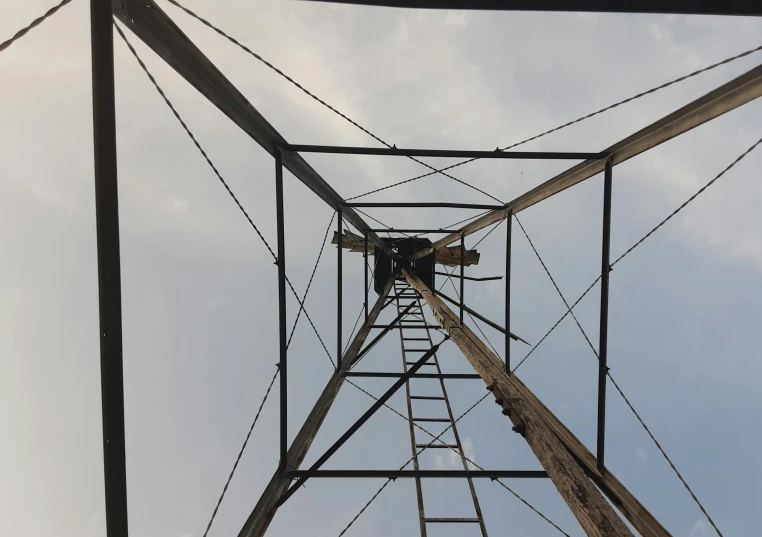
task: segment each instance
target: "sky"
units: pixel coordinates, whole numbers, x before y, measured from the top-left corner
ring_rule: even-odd
[[[115,40],[129,520],[131,534],[143,537],[201,537],[278,361],[276,270],[272,258],[117,36]],[[404,147],[488,150],[509,145],[762,43],[762,21],[732,17],[410,11],[301,2],[186,1],[188,7],[209,19],[323,99],[386,141]],[[101,433],[88,3],[76,0],[0,55],[0,337],[0,536],[92,537],[105,535]],[[758,324],[762,309],[762,242],[760,220],[762,149],[756,150],[627,257],[611,273],[609,360],[612,374],[726,537],[758,536],[760,410]],[[762,102],[754,102],[614,168],[611,252],[616,258],[761,137]],[[275,127],[292,143],[378,146],[377,142],[178,9],[161,0],[164,9]],[[273,249],[275,244],[274,168],[272,158],[127,31],[130,39]],[[576,300],[600,272],[602,177],[598,176],[520,213],[519,218],[568,301]],[[710,537],[714,531],[631,412],[609,384],[606,464],[675,537]],[[589,448],[595,447],[597,363],[576,325],[567,317],[517,373]],[[760,63],[757,53],[523,146],[527,150],[598,151]],[[383,480],[315,480],[281,507],[267,535],[338,535],[379,488]],[[277,384],[268,400],[209,535],[236,535],[277,466]],[[513,224],[512,330],[534,345],[566,310],[519,228]],[[285,176],[287,271],[298,292],[305,289],[332,215],[324,203],[287,172]],[[470,457],[487,469],[540,469],[530,450],[488,399],[457,424]],[[406,421],[383,409],[328,462],[326,468],[399,468],[411,455]],[[306,159],[345,198],[419,175],[426,168],[407,159],[309,154]],[[289,352],[289,434],[292,439],[331,373],[330,361],[305,318],[300,319]],[[451,173],[506,202],[563,170],[568,162],[474,161]],[[400,479],[389,485],[347,531],[347,536],[417,535],[414,482]],[[558,532],[500,486],[487,480],[475,484],[490,535],[559,536]],[[336,354],[336,249],[326,245],[305,307],[332,356]],[[368,201],[453,201],[491,203],[491,199],[443,176],[433,176],[366,197]],[[345,385],[306,458],[311,463],[373,402],[369,397]],[[584,534],[549,480],[512,480],[505,483],[573,537]],[[426,516],[473,516],[464,482],[425,483]],[[369,215],[393,226],[440,227],[470,216],[468,210],[368,210]],[[344,335],[349,334],[362,302],[362,257],[345,254]],[[504,281],[466,284],[467,303],[490,319],[502,320]],[[5,38],[50,7],[45,1],[1,0],[0,37]],[[478,246],[482,256],[473,276],[500,275],[504,269],[504,223]],[[399,339],[391,334],[363,361],[365,370],[400,371]],[[456,416],[485,394],[482,381],[452,380],[447,387]],[[574,311],[597,347],[599,287]],[[470,372],[469,365],[450,342],[439,355],[445,372]],[[439,453],[421,458],[427,468],[455,468],[459,461]],[[389,382],[364,380],[361,386],[380,396]],[[487,337],[502,354],[502,335],[482,325]],[[432,528],[430,537],[455,535],[453,528]],[[404,396],[397,393],[390,404],[404,412]],[[530,348],[513,343],[514,361]],[[289,296],[289,325],[299,305]],[[487,229],[469,238],[469,247],[486,235]]]

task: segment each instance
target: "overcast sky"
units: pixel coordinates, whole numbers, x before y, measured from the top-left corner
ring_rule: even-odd
[[[131,534],[142,537],[200,537],[278,361],[276,273],[271,257],[117,36],[116,59],[129,517]],[[293,2],[187,1],[187,5],[224,29],[333,106],[396,146],[487,150],[505,146],[762,43],[762,23],[757,19],[667,16],[410,11]],[[0,536],[104,536],[95,237],[93,195],[88,2],[76,0],[0,56]],[[617,266],[611,276],[609,359],[613,374],[726,537],[758,536],[762,393],[758,338],[762,302],[761,155],[759,148]],[[614,169],[612,254],[615,258],[762,136],[762,102],[753,102]],[[164,1],[159,3],[290,143],[378,145],[374,140],[308,97],[263,65]],[[275,244],[273,159],[127,31],[131,40],[273,248]],[[713,530],[618,394],[609,387],[607,465],[675,537],[709,537]],[[519,214],[521,220],[567,299],[575,301],[600,271],[601,175]],[[520,378],[594,451],[597,367],[594,356],[573,321],[567,318],[519,370]],[[524,146],[528,150],[598,151],[758,64],[758,53]],[[278,512],[268,534],[337,536],[384,481],[312,480]],[[276,467],[278,422],[276,385],[209,535],[236,535]],[[565,311],[562,303],[518,227],[514,226],[513,331],[535,344]],[[286,173],[288,273],[298,291],[304,292],[332,211],[291,175]],[[468,452],[481,466],[493,469],[539,469],[535,456],[488,399],[458,425]],[[329,468],[398,468],[411,456],[407,423],[383,409],[329,462]],[[409,159],[309,155],[307,159],[345,198],[418,175],[427,170]],[[332,371],[327,355],[302,316],[290,350],[290,434],[292,438]],[[568,162],[475,161],[452,172],[505,202],[569,166]],[[400,479],[389,486],[347,532],[347,536],[417,535],[414,482]],[[556,536],[560,534],[499,485],[486,480],[476,485],[490,535]],[[308,310],[330,353],[335,354],[335,248],[327,245],[307,301]],[[488,198],[443,176],[433,176],[365,198],[379,200],[492,202]],[[307,459],[313,462],[373,401],[351,386],[344,386]],[[511,481],[506,483],[573,537],[584,533],[549,481]],[[464,482],[425,484],[427,516],[473,516]],[[370,215],[394,226],[444,226],[473,214],[462,211],[369,211]],[[5,39],[49,7],[48,1],[1,0],[0,37]],[[345,336],[350,332],[362,300],[362,258],[345,255]],[[467,299],[477,311],[501,321],[503,282],[468,283]],[[502,274],[505,236],[504,224],[477,247],[483,256],[472,275]],[[365,369],[400,370],[399,339],[391,335],[366,359]],[[454,411],[458,416],[485,393],[481,380],[448,383]],[[580,321],[597,347],[599,287],[577,308]],[[447,372],[469,372],[466,360],[448,342],[440,356]],[[430,537],[477,535],[476,528],[433,528]],[[425,467],[455,468],[455,460],[424,455]],[[366,381],[362,385],[379,396],[389,383]],[[501,334],[482,327],[502,354]],[[513,356],[522,357],[529,347],[514,343]],[[391,404],[403,412],[405,399],[398,393]],[[296,314],[295,301],[289,296],[289,323]]]

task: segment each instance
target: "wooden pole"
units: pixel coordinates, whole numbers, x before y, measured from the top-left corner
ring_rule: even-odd
[[[111,0],[114,16],[207,99],[271,155],[275,154],[278,147],[288,146],[286,139],[264,118],[232,83],[153,0]],[[345,204],[345,200],[296,152],[282,151],[282,165],[314,193],[335,210]],[[347,206],[344,210],[344,219],[361,232],[371,228],[354,209]],[[377,247],[394,259],[394,254],[375,232],[368,231],[368,238]]]
[[[615,166],[755,99],[762,96],[762,64],[743,74],[618,142],[603,151]],[[466,225],[463,229],[439,239],[429,247],[416,252],[414,258],[418,259],[431,253],[460,239],[461,234],[470,235],[507,217],[509,213],[517,213],[580,182],[588,179],[604,171],[605,165],[608,159],[593,159],[582,162],[563,172],[507,203],[505,208],[492,211]]]
[[[630,531],[576,461],[554,433],[532,403],[512,381],[515,376],[507,376],[504,365],[458,318],[421,280],[407,270],[403,270],[406,279],[426,300],[440,324],[490,388],[501,406],[514,424],[514,430],[522,434],[588,536],[593,537],[634,537]]]
[[[350,369],[357,360],[357,356],[379,314],[392,287],[394,279],[393,275],[386,284],[382,293],[369,313],[368,321],[359,330],[343,357],[341,370],[336,370],[329,380],[288,451],[286,472],[297,470],[303,461],[338,393],[345,380],[344,373]],[[276,471],[249,517],[239,533],[239,537],[258,537],[264,535],[277,510],[277,502],[286,491],[291,483],[291,478],[285,477],[285,472]]]

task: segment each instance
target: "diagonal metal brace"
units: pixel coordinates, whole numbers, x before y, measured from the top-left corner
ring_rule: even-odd
[[[313,472],[319,469],[339,448],[387,402],[428,360],[432,356],[435,354],[443,342],[449,339],[447,335],[444,340],[438,344],[433,346],[382,395],[322,456],[310,467],[309,471]],[[309,476],[301,476],[283,495],[278,501],[276,505],[278,508],[293,495],[307,480]]]
[[[401,313],[386,327],[363,349],[359,352],[355,360],[355,364],[360,361],[362,357],[374,347],[387,333],[393,329],[408,312],[408,311],[416,304],[412,303],[404,309],[402,313]]]
[[[504,334],[506,334],[506,329],[483,316],[464,304],[462,309],[491,327]],[[435,289],[433,293],[443,298],[454,305],[459,306],[460,304],[456,301],[443,293]],[[520,341],[528,345],[530,345],[527,341],[509,331],[509,337],[515,341]]]

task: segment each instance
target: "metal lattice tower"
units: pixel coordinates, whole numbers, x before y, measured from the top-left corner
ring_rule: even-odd
[[[550,478],[588,536],[632,536],[624,518],[642,537],[672,536],[604,465],[606,389],[609,380],[637,417],[720,536],[719,530],[610,374],[607,366],[608,280],[610,269],[762,142],[758,141],[612,263],[609,253],[613,167],[762,96],[762,66],[758,66],[604,150],[586,153],[398,149],[382,140],[323,101],[271,65],[282,76],[387,147],[381,148],[294,145],[287,142],[166,14],[151,0],[91,0],[95,175],[99,289],[103,427],[107,529],[108,537],[128,537],[122,365],[121,298],[113,52],[113,25],[165,101],[276,261],[278,272],[280,364],[280,464],[239,533],[239,537],[263,536],[279,507],[311,477],[363,477],[412,478],[415,484],[421,536],[426,537],[428,524],[461,523],[477,525],[483,537],[488,535],[473,481],[479,478]],[[521,339],[510,332],[511,223],[519,212],[598,174],[604,175],[601,276],[570,306],[556,285],[570,316],[581,299],[600,281],[600,337],[597,350],[579,325],[598,361],[598,434],[595,455],[518,379],[510,360],[510,339]],[[330,379],[295,438],[288,442],[288,354],[286,308],[288,290],[298,297],[301,315],[310,316],[288,278],[284,226],[283,173],[284,167],[337,213],[338,293],[337,363]],[[367,154],[409,158],[456,181],[463,181],[421,162],[418,157],[451,157],[475,159],[570,159],[579,163],[507,203],[488,205],[448,203],[365,203],[345,201],[300,154],[308,153]],[[277,253],[272,249],[128,40],[122,27],[130,30],[274,158],[277,201]],[[444,382],[448,378],[482,380],[514,430],[525,439],[545,470],[484,470],[467,459]],[[321,470],[321,466],[404,385],[413,470]],[[478,262],[478,252],[465,248],[465,237],[506,220],[505,318],[502,326],[468,307],[464,296],[465,266]],[[394,383],[346,432],[308,469],[301,468],[308,451],[343,384],[354,377],[387,377]],[[342,256],[345,249],[374,256],[375,303],[371,307],[366,286],[364,323],[344,350],[342,332]],[[462,227],[446,230],[373,228],[361,217],[359,208],[385,206],[461,208],[485,210]],[[473,516],[427,518],[421,480],[436,477],[455,477],[471,492]],[[380,339],[398,329],[402,357],[400,373],[365,372],[352,370]],[[424,6],[517,9],[601,10],[596,3],[567,1],[544,5],[515,3],[507,7],[491,0],[473,4],[429,3]],[[439,233],[439,239],[402,256],[379,233]],[[436,351],[449,339],[474,368],[474,374],[443,373]],[[432,471],[421,469],[420,453],[428,449],[450,450],[460,459],[463,470]],[[504,334],[505,356],[499,357],[463,322],[465,313]],[[434,265],[438,264],[459,268],[460,290],[457,301],[434,289]],[[516,146],[762,49],[758,47],[511,146]],[[762,15],[758,5],[723,1],[690,9],[694,13]],[[686,12],[684,5],[663,4],[657,9],[639,2],[619,3],[613,11]],[[0,46],[0,53],[71,1],[64,0]],[[438,416],[421,416],[416,410],[416,400],[440,401],[442,409]],[[380,312],[394,301],[397,316],[390,325],[377,325]],[[262,61],[256,54],[173,0],[168,0]],[[421,440],[422,424],[443,423],[446,431]],[[421,8],[420,1],[350,2]],[[437,393],[417,391],[420,380],[437,380]],[[424,316],[424,305],[430,309],[438,324],[432,327]],[[343,232],[345,221],[357,234]],[[388,263],[383,279],[378,266]],[[449,431],[452,441],[441,438]],[[440,332],[445,339],[434,342]]]

